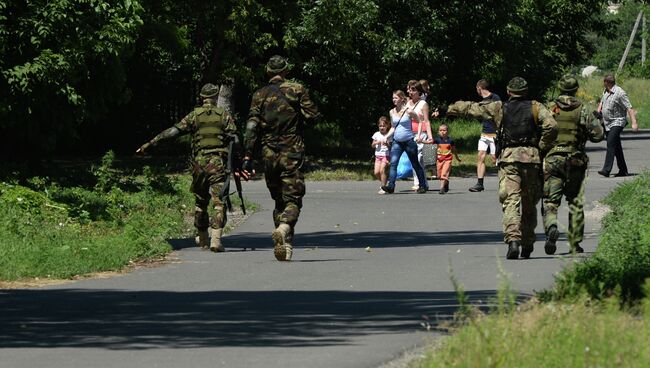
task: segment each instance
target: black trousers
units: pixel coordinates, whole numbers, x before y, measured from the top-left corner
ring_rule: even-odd
[[[611,172],[613,166],[614,158],[616,158],[619,173],[628,173],[628,169],[625,160],[620,136],[624,127],[614,126],[607,133],[606,131],[607,148],[604,164],[602,170],[607,173]]]

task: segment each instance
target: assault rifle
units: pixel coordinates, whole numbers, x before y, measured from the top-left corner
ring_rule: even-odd
[[[235,150],[235,146],[240,144],[236,135],[231,135],[228,147],[228,154],[226,168],[226,174],[225,181],[219,196],[226,205],[227,209],[232,213],[232,204],[230,198],[230,178],[232,176],[235,182],[237,192],[241,202],[241,210],[245,216],[246,212],[242,191],[241,178],[237,175],[232,175],[234,169],[239,167],[239,154]]]

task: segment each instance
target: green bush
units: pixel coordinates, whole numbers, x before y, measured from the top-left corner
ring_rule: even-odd
[[[48,180],[31,178],[25,181],[31,188],[14,184],[0,183],[0,211],[3,215],[0,219],[0,279],[11,280],[32,277],[66,278],[97,271],[118,270],[133,261],[148,259],[166,254],[171,249],[166,239],[188,236],[191,226],[187,219],[192,198],[187,190],[189,178],[185,176],[177,177],[168,177],[149,169],[145,175],[132,176],[112,167],[112,157],[107,160],[105,155],[104,164],[92,170],[98,180],[93,190],[80,187],[63,187]],[[137,183],[140,191],[126,191],[119,188],[124,183]]]
[[[642,286],[645,279],[650,277],[650,173],[645,172],[631,181],[625,182],[604,199],[604,203],[610,206],[612,211],[603,218],[603,228],[598,247],[593,257],[584,262],[577,264],[560,275],[555,288],[552,293],[555,298],[575,296],[585,289],[592,297],[599,298],[615,293],[620,295],[623,300],[634,300],[642,296]]]

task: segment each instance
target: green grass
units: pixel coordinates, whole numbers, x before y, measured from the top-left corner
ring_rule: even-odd
[[[637,120],[640,128],[650,128],[650,80],[637,78],[617,78],[617,84],[626,91],[634,109],[637,111]],[[595,105],[602,95],[603,89],[602,77],[595,76],[591,78],[580,80],[581,87],[577,94],[577,96]]]
[[[633,311],[623,311],[615,301],[602,304],[594,304],[582,300],[576,303],[527,303],[511,313],[502,313],[476,316],[474,322],[465,325],[443,341],[440,347],[429,352],[424,359],[411,365],[418,368],[449,367],[650,367],[650,300],[645,300],[643,307]]]
[[[33,177],[26,180],[10,180],[0,183],[0,211],[4,214],[0,219],[0,280],[19,280],[29,278],[42,278],[63,279],[100,271],[118,271],[135,262],[157,259],[172,251],[168,239],[194,237],[193,218],[194,199],[189,189],[191,179],[189,175],[166,175],[147,167],[133,171],[113,168],[113,158],[109,157],[105,163],[91,170],[94,181],[85,183],[80,181],[76,187],[65,184],[55,178]],[[239,208],[239,199],[232,195],[233,207]],[[247,202],[247,210],[254,211],[257,206]],[[227,231],[233,226],[227,225]]]

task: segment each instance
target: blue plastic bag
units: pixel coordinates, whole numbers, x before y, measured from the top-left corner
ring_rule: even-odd
[[[397,170],[397,177],[398,179],[402,179],[412,177],[413,172],[412,171],[413,169],[410,161],[406,152],[403,152],[398,163]]]

